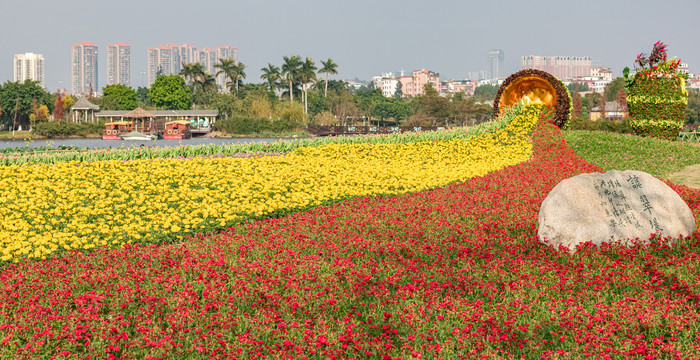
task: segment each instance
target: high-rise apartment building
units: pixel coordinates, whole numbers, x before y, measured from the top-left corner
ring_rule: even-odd
[[[488,52],[489,64],[489,79],[497,79],[504,76],[505,72],[504,65],[504,52],[501,50],[491,50]]]
[[[219,59],[232,59],[238,65],[238,57],[237,48],[233,46],[218,46],[216,49],[216,62],[215,64],[220,62]],[[221,92],[226,88],[226,79],[224,74],[221,74],[216,77],[217,86]],[[217,69],[213,74],[216,75]]]
[[[14,82],[23,82],[28,79],[40,82],[40,86],[45,88],[44,59],[42,54],[27,53],[23,54],[14,54]]]
[[[172,59],[173,49],[166,45],[158,45],[160,46],[148,49],[148,86],[152,85],[158,75],[168,75],[172,74],[172,67],[173,63]]]
[[[218,63],[220,58],[231,58],[238,62],[238,55],[237,48],[232,46],[219,46],[216,51],[206,47],[199,50],[190,44],[176,45],[172,43],[165,45],[160,45],[148,49],[148,86],[153,84],[158,74],[168,75],[180,73],[184,64],[197,63],[202,64],[206,72],[214,76],[217,70],[214,66]],[[217,85],[222,89],[225,85],[222,75],[220,80],[217,76]]]
[[[205,71],[212,75],[216,73],[214,66],[217,63],[216,52],[210,48],[206,47],[205,48],[197,51],[198,53],[199,63],[203,65],[205,69]]]
[[[71,90],[73,94],[85,94],[90,92],[99,90],[98,77],[98,46],[87,41],[83,41],[72,45],[71,54],[72,89]]]
[[[130,65],[130,45],[118,41],[116,44],[107,45],[107,85],[118,84],[122,84],[130,87],[131,70]]]
[[[577,78],[586,77],[591,75],[592,62],[591,57],[554,56],[537,56],[532,55],[521,57],[521,70],[530,69],[535,69],[547,72],[564,81],[570,81]]]

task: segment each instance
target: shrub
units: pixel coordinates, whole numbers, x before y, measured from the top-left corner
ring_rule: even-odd
[[[603,131],[626,134],[631,134],[635,132],[632,125],[631,118],[624,118],[620,120],[606,120],[602,119],[595,121],[580,117],[575,117],[569,124],[569,129],[572,130]]]
[[[79,124],[60,121],[52,121],[50,122],[43,122],[35,125],[32,130],[33,135],[43,136],[50,138],[72,136],[77,136],[100,135],[104,127],[104,123],[83,123]]]

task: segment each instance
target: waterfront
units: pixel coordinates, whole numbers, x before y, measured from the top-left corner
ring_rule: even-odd
[[[60,146],[75,146],[81,148],[89,148],[93,149],[104,148],[122,148],[139,147],[143,146],[148,147],[175,147],[183,145],[201,145],[205,144],[224,145],[239,143],[268,142],[273,142],[281,139],[265,138],[216,138],[194,137],[190,139],[180,140],[170,140],[136,141],[112,140],[104,140],[97,138],[65,139],[18,140],[0,140],[0,149],[11,148],[22,148],[27,147],[34,148],[47,146],[53,148],[57,148]]]

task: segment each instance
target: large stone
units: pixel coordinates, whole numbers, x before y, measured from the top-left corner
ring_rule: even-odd
[[[628,170],[624,171],[611,170],[605,173],[595,173],[583,174],[561,181],[548,195],[541,205],[538,219],[539,223],[538,237],[540,241],[557,246],[564,245],[573,253],[577,245],[590,241],[596,245],[613,241],[629,244],[637,238],[645,242],[654,234],[676,238],[690,235],[695,230],[695,219],[689,207],[677,193],[663,182],[644,172]]]

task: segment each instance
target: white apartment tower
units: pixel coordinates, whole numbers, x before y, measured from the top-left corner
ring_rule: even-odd
[[[98,80],[98,48],[95,44],[85,41],[72,45],[71,53],[72,93],[76,95],[89,93],[91,91],[98,91],[99,87]]]
[[[220,59],[233,59],[236,65],[238,62],[238,55],[237,48],[233,46],[218,46],[216,49],[216,57],[217,59],[215,64],[218,64]],[[216,76],[217,87],[223,92],[226,88],[226,80],[224,74],[219,74],[221,75]],[[215,76],[219,69],[213,69],[216,71],[212,74]]]
[[[130,70],[130,45],[118,41],[116,44],[107,45],[107,85],[118,84],[122,84],[130,87],[131,68]]]
[[[28,79],[39,82],[41,87],[45,88],[44,59],[42,54],[27,53],[23,54],[14,54],[14,82],[23,82]]]

